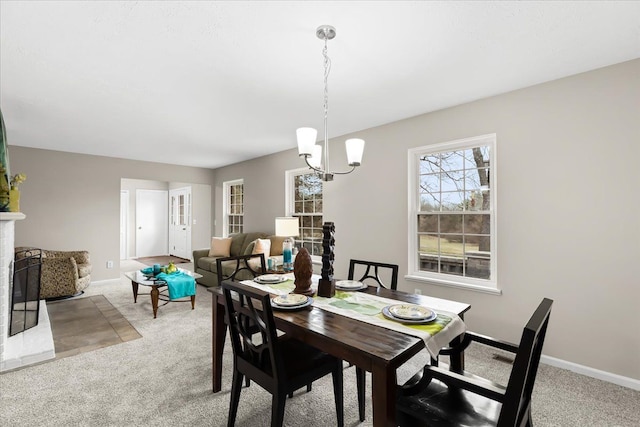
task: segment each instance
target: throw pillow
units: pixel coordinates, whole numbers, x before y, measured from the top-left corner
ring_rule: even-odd
[[[211,247],[208,256],[211,257],[226,257],[230,256],[230,250],[232,238],[212,237],[211,242]]]
[[[271,242],[269,239],[256,239],[252,254],[260,254],[260,253],[264,254],[265,260],[270,256]]]

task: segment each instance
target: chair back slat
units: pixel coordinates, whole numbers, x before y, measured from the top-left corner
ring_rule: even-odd
[[[516,426],[527,425],[530,412],[528,409],[531,404],[531,397],[539,364],[553,302],[552,300],[544,298],[524,328],[507,387],[500,417],[497,426]]]
[[[252,277],[256,277],[265,273],[266,273],[266,266],[264,256],[264,254],[252,254],[248,255],[244,255],[216,258],[216,269],[218,284],[220,284],[226,280],[233,281],[242,280],[237,277],[241,271],[247,271]],[[230,261],[235,261],[235,269],[229,274],[223,274],[223,263],[224,263]]]
[[[348,277],[349,280],[354,280],[356,267],[361,266],[367,267],[364,273],[358,280],[364,283],[366,280],[372,280],[376,282],[378,286],[385,288],[389,288],[393,290],[397,290],[398,272],[398,265],[378,262],[351,259],[350,261]],[[388,283],[385,283],[380,274],[380,270],[388,270],[388,275],[390,275],[390,279]],[[370,271],[373,267],[373,273]]]

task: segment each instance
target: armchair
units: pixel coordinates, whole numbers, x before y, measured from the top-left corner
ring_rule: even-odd
[[[58,299],[70,297],[82,294],[84,290],[90,283],[91,279],[90,275],[92,268],[90,261],[90,256],[88,251],[64,251],[42,250],[42,264],[40,290],[40,299]]]

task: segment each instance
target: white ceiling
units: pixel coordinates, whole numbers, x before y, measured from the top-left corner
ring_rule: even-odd
[[[328,46],[333,68],[329,77],[329,135],[334,137],[493,95],[640,57],[640,2],[583,1],[573,2],[508,2],[488,1],[456,2],[346,1],[342,2],[122,1],[0,1],[0,104],[7,128],[8,144],[140,160],[213,168],[296,147],[295,128],[306,125],[322,130],[323,75],[322,42],[314,33],[319,24],[336,26],[337,36]]]

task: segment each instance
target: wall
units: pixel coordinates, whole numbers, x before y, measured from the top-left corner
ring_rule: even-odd
[[[361,137],[367,141],[362,166],[350,176],[338,176],[324,188],[324,219],[336,222],[336,276],[346,277],[349,258],[369,259],[399,264],[401,277],[408,272],[407,149],[415,147],[490,133],[497,133],[497,200],[498,282],[503,294],[498,296],[410,281],[400,278],[399,289],[413,292],[416,287],[429,295],[471,303],[472,307],[466,318],[470,329],[513,341],[518,339],[524,324],[543,296],[555,300],[544,353],[549,356],[640,381],[640,340],[638,314],[640,306],[640,279],[634,267],[640,254],[639,195],[640,123],[640,59],[612,66],[347,135],[331,141],[331,164],[335,167],[346,164],[343,142],[347,137]],[[304,166],[295,149],[218,169],[215,184],[216,235],[222,234],[222,181],[244,178],[246,231],[274,231],[274,217],[284,214],[284,171]]]
[[[120,256],[119,245],[120,196],[121,178],[200,184],[214,186],[215,170],[187,167],[30,148],[10,145],[9,150],[12,172],[27,174],[27,180],[21,184],[21,211],[26,214],[26,219],[16,224],[15,246],[31,246],[48,249],[71,250],[83,249],[90,251],[93,266],[92,281],[119,278],[118,260]],[[194,247],[209,246],[211,230],[202,230],[203,240],[193,241]],[[115,260],[114,269],[106,269],[107,260]],[[202,212],[202,208],[197,206],[198,212]]]

